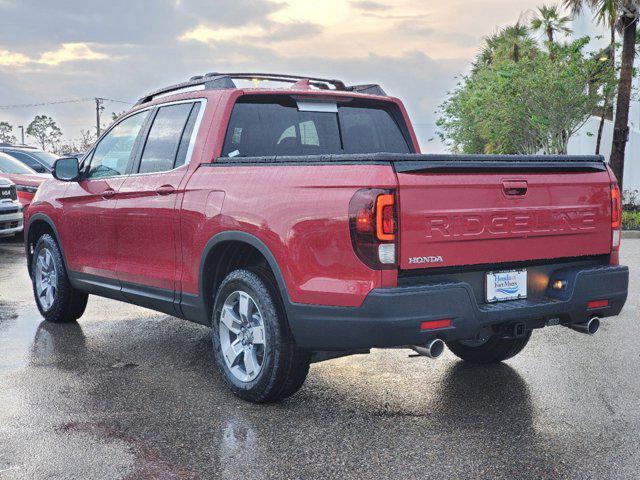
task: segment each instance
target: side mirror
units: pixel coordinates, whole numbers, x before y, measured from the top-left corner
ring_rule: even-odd
[[[77,181],[80,175],[79,166],[79,161],[77,157],[69,157],[65,158],[61,158],[55,161],[53,168],[53,177],[58,180],[68,182]]]

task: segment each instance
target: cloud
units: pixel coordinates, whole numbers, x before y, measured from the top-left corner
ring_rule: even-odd
[[[105,60],[110,57],[106,54],[94,51],[87,43],[64,43],[57,50],[44,52],[37,61],[37,63],[53,66],[56,66],[62,63],[81,60]]]
[[[303,38],[307,39],[321,32],[321,27],[315,24],[308,22],[292,22],[287,24],[271,23],[265,26],[254,24],[231,28],[227,27],[212,27],[200,24],[193,29],[186,32],[178,38],[182,41],[195,41],[207,44],[230,42],[236,42],[240,44],[245,44],[259,42],[263,44],[270,44],[295,40]]]
[[[350,2],[353,7],[360,10],[371,11],[378,11],[387,9],[388,7],[387,5],[374,1],[362,0],[364,1],[352,1]]]
[[[0,50],[0,66],[14,67],[18,66],[22,66],[29,62],[29,57],[23,54],[9,51],[7,50]]]
[[[84,60],[106,60],[110,58],[107,54],[95,51],[90,44],[82,43],[63,43],[57,49],[47,51],[35,56],[29,56],[22,53],[0,49],[0,66],[4,66],[18,68],[31,68],[37,65],[51,66],[55,67],[63,63]]]

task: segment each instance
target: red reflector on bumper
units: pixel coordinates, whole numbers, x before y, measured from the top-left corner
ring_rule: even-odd
[[[596,301],[589,301],[588,304],[587,308],[591,310],[591,309],[595,309],[607,307],[609,306],[609,301],[607,300],[598,300]]]
[[[452,322],[451,319],[442,319],[444,320],[427,321],[421,323],[421,330],[432,330],[437,329],[446,328],[450,327]]]

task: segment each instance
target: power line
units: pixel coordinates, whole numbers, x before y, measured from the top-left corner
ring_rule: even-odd
[[[112,102],[125,104],[129,105],[133,105],[133,102],[124,101],[120,100],[111,99],[107,98],[101,98],[101,100],[106,101]]]
[[[94,100],[91,98],[85,98],[87,99],[64,100],[57,101],[26,104],[1,105],[0,104],[0,109],[7,109],[22,108],[43,106],[52,105],[74,103],[80,103]]]
[[[34,107],[53,105],[76,103],[93,102],[97,99],[95,98],[83,98],[79,99],[75,99],[54,101],[37,103],[25,104],[0,105],[0,109],[6,110],[7,109],[25,108]],[[99,100],[124,104],[131,105],[134,103],[125,101],[107,98],[99,98]]]

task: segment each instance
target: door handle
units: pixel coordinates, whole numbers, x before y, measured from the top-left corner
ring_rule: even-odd
[[[109,188],[104,191],[103,190],[102,196],[104,199],[108,199],[112,198],[116,195],[116,191],[110,188]]]
[[[525,196],[528,190],[528,185],[526,181],[504,181],[502,184],[505,195],[510,196]]]
[[[169,185],[164,185],[157,188],[156,191],[157,194],[163,196],[169,195],[175,193],[175,189],[173,186]]]

